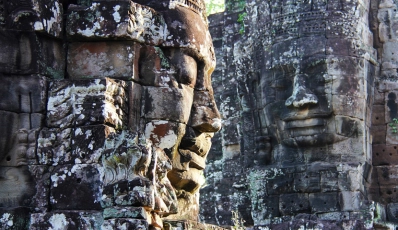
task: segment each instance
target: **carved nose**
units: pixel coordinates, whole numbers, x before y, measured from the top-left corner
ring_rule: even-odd
[[[190,122],[192,127],[200,132],[218,132],[221,128],[221,121],[219,112],[215,103],[214,96],[213,98],[212,92],[204,91],[196,91],[194,95],[194,100],[191,113],[191,120]]]
[[[301,107],[310,104],[316,104],[318,103],[318,99],[316,96],[310,89],[306,88],[305,83],[305,75],[299,74],[301,75],[296,75],[294,79],[294,83],[293,92],[291,96],[286,100],[285,105],[288,106]]]

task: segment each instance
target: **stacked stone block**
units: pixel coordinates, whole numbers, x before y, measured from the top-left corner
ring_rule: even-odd
[[[40,164],[36,156],[36,146],[40,130],[45,124],[48,82],[56,78],[62,78],[65,65],[65,54],[62,44],[62,5],[57,1],[36,2],[28,1],[2,1],[0,16],[0,38],[2,46],[0,57],[0,68],[1,96],[0,117],[2,124],[1,131],[2,135],[0,147],[0,154],[1,176],[4,182],[0,189],[0,215],[2,220],[0,226],[5,229],[24,229],[28,227],[31,213],[39,213],[48,209],[49,181],[50,174],[48,166]]]
[[[341,2],[335,1],[296,2],[292,1],[227,1],[225,13],[210,16],[211,31],[217,45],[222,46],[222,69],[214,74],[213,79],[221,79],[231,87],[237,83],[236,90],[230,93],[226,90],[220,90],[220,105],[227,102],[221,98],[237,98],[238,105],[234,109],[239,126],[235,134],[227,134],[236,127],[231,118],[229,107],[221,107],[221,114],[227,118],[222,131],[221,143],[224,149],[231,137],[237,135],[239,145],[232,161],[223,153],[222,157],[210,162],[207,172],[207,178],[218,178],[212,184],[217,190],[206,189],[201,195],[214,197],[215,210],[205,207],[201,211],[211,223],[234,224],[224,214],[236,210],[239,205],[245,206],[248,210],[238,209],[246,221],[246,226],[292,229],[302,226],[326,229],[339,229],[352,228],[356,229],[387,228],[392,229],[394,220],[395,168],[394,152],[395,138],[392,134],[392,112],[396,104],[394,95],[395,83],[393,62],[394,44],[393,26],[396,4],[392,2],[360,1]],[[296,106],[295,113],[303,119],[314,110],[319,105],[318,115],[332,108],[335,122],[325,121],[328,127],[321,132],[337,134],[341,139],[326,135],[324,141],[315,135],[309,142],[294,137],[314,133],[316,129],[300,131],[300,127],[310,127],[317,118],[305,124],[300,121],[277,119],[278,113]],[[316,94],[318,102],[310,102],[307,110],[299,110],[300,100],[300,88],[294,93],[294,86],[301,84],[313,91],[323,90],[323,94]],[[274,107],[270,107],[279,98],[284,98],[284,102]],[[233,184],[232,188],[220,186],[219,182]],[[222,163],[222,175],[216,171],[219,163]],[[284,80],[283,76],[295,76],[294,80]],[[236,172],[239,164],[239,173],[226,175],[228,171]],[[293,137],[293,146],[285,137]],[[250,196],[239,190],[250,191]],[[282,130],[292,130],[293,126],[296,133]],[[210,202],[202,201],[207,207]]]
[[[214,101],[211,76],[215,64],[214,53],[204,14],[204,1],[105,1],[39,1],[22,0],[11,2],[0,1],[0,38],[3,48],[0,54],[0,118],[5,125],[1,127],[0,150],[0,189],[0,229],[187,229],[191,227],[218,229],[217,227],[198,223],[198,191],[204,180],[202,173],[213,135],[221,126],[218,110]],[[162,217],[167,217],[169,222],[164,227]]]
[[[396,188],[394,176],[397,163],[395,159],[397,140],[394,129],[394,119],[396,116],[395,103],[396,105],[396,70],[394,53],[396,40],[394,30],[396,22],[395,12],[397,7],[395,3],[390,1],[372,2],[373,17],[372,20],[374,33],[378,36],[375,36],[375,43],[378,50],[380,65],[379,81],[375,86],[375,98],[373,106],[373,111],[377,111],[372,117],[372,130],[373,144],[372,148],[373,170],[373,182],[368,189],[371,191],[371,198],[382,205],[386,212],[386,219],[396,223],[396,219],[395,212],[397,204]]]
[[[213,36],[214,51],[203,19],[204,7],[202,1],[107,1],[103,0],[70,2],[50,0],[41,1],[19,0],[0,3],[0,39],[3,46],[0,55],[0,118],[3,124],[0,129],[0,229],[88,228],[97,229],[218,229],[211,226],[197,222],[199,197],[198,190],[203,183],[202,170],[206,168],[207,186],[202,190],[200,214],[204,222],[225,226],[236,225],[235,212],[244,219],[246,227],[280,229],[394,229],[397,222],[397,145],[396,128],[397,110],[396,3],[392,1],[250,1],[232,0],[226,2],[226,12],[210,16],[210,29]],[[206,159],[213,133],[221,127],[216,101],[220,106],[224,129],[213,138],[212,154],[206,167]],[[210,74],[214,68],[216,58],[218,67],[213,74],[213,89],[210,82]]]
[[[244,112],[247,109],[241,103],[245,98],[240,98],[241,90],[245,90],[236,75],[239,70],[239,64],[233,61],[234,55],[234,50],[241,36],[239,33],[240,25],[236,22],[239,14],[243,12],[244,5],[238,1],[226,1],[226,12],[209,16],[210,28],[215,49],[217,63],[217,67],[212,76],[213,80],[213,85],[216,97],[216,101],[219,106],[223,121],[223,128],[220,132],[219,136],[216,135],[212,147],[212,156],[209,156],[206,171],[206,179],[209,185],[201,190],[201,216],[206,223],[216,223],[219,225],[229,226],[234,224],[232,221],[233,216],[231,211],[237,211],[250,227],[252,223],[250,212],[250,200],[247,191],[245,168],[249,163],[245,161],[244,154],[251,154],[249,149],[253,148],[252,141],[254,140],[252,136],[242,136],[242,129],[250,130],[254,127],[251,121],[251,116]],[[242,138],[248,141],[247,145],[242,145]],[[249,122],[242,122],[241,117],[247,118]]]

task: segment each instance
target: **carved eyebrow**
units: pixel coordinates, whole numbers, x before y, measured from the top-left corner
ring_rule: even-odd
[[[292,79],[288,78],[283,78],[281,79],[277,79],[273,81],[272,80],[271,87],[274,88],[281,88],[288,87],[294,83],[292,83],[293,81],[292,82],[293,77]]]

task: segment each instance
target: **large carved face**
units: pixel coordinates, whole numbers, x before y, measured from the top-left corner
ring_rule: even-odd
[[[68,74],[71,79],[93,78],[90,84],[105,84],[105,87],[93,87],[93,91],[104,89],[100,115],[102,121],[97,121],[95,116],[85,114],[75,117],[84,121],[76,121],[73,125],[85,126],[93,122],[100,122],[118,130],[128,130],[129,134],[139,132],[152,142],[158,157],[145,153],[136,161],[135,174],[142,177],[133,177],[151,185],[154,180],[163,180],[157,186],[159,196],[169,193],[170,197],[162,197],[166,207],[162,207],[160,200],[153,208],[160,213],[167,214],[176,212],[174,202],[175,193],[168,188],[169,183],[164,176],[166,174],[174,188],[181,191],[181,197],[197,197],[195,192],[203,182],[203,171],[206,157],[210,147],[210,140],[214,132],[220,129],[220,117],[214,101],[210,78],[215,66],[215,58],[212,43],[205,19],[202,14],[202,1],[138,0],[134,1],[97,1],[86,7],[71,4],[68,8],[68,19],[66,23],[68,38],[72,40],[68,48]],[[124,135],[124,131],[110,138],[109,143],[118,144],[119,148],[108,148],[104,157],[104,165],[109,165],[109,180],[105,178],[110,188],[116,183],[130,183],[122,180],[124,176],[114,177],[115,159],[129,159],[123,154],[127,145],[119,142]],[[57,105],[49,105],[50,110],[47,122],[60,122],[56,109]],[[83,104],[100,105],[92,99],[86,99]],[[67,90],[71,94],[79,94],[82,90]],[[141,206],[151,206],[149,200]],[[67,91],[58,89],[49,91],[62,92]],[[72,82],[74,88],[81,83]],[[136,197],[152,197],[144,194]],[[131,154],[140,153],[131,149]],[[194,194],[190,196],[183,191]]]
[[[287,146],[321,146],[338,142],[359,134],[358,122],[364,119],[366,107],[366,90],[367,86],[366,75],[362,68],[352,68],[358,65],[357,60],[353,58],[312,58],[311,60],[299,61],[301,63],[282,65],[262,75],[262,99],[265,104],[264,115],[271,134],[275,136],[277,142]]]
[[[177,4],[173,5],[167,1],[167,9],[158,3],[148,4],[162,14],[166,22],[170,40],[164,42],[164,47],[156,47],[142,44],[138,66],[139,70],[139,77],[138,81],[143,87],[143,97],[142,108],[145,119],[145,135],[152,140],[155,146],[164,149],[172,161],[173,168],[167,175],[175,188],[194,193],[204,182],[203,172],[207,155],[211,145],[211,136],[221,128],[220,117],[214,100],[211,82],[211,75],[215,66],[215,61],[212,43],[206,24],[202,15],[188,7]]]

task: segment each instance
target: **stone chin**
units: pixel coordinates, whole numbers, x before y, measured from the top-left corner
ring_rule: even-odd
[[[307,135],[299,136],[288,138],[282,140],[282,144],[286,146],[293,147],[301,147],[318,146],[322,146],[329,145],[348,139],[348,137],[342,136],[337,134],[329,133],[320,133],[322,134]]]
[[[198,191],[202,186],[205,182],[203,170],[205,169],[206,165],[206,158],[211,146],[211,139],[212,135],[208,133],[202,133],[194,138],[188,138],[182,141],[179,148],[177,153],[174,153],[173,160],[173,169],[168,172],[168,177],[170,181],[175,188],[179,190],[183,190],[187,192],[194,193]]]
[[[194,168],[189,168],[188,170],[184,171],[173,169],[172,170],[168,172],[168,177],[169,179],[172,183],[175,188],[179,190],[184,190],[191,193],[194,193],[199,190],[201,186],[205,183],[205,179],[203,174],[203,170],[198,169]]]

